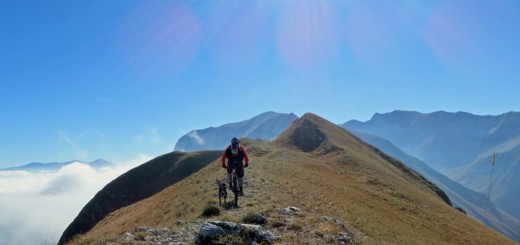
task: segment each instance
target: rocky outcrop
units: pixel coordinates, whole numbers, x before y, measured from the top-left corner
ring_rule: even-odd
[[[232,239],[241,241],[247,244],[254,244],[256,243],[267,242],[269,245],[278,239],[272,232],[259,225],[247,224],[237,224],[232,222],[220,221],[206,221],[200,226],[200,230],[197,237],[195,239],[195,244],[213,244],[214,240],[219,240]]]
[[[337,227],[335,232],[321,232],[312,228],[318,224],[310,223],[305,214],[300,208],[290,206],[285,208],[281,208],[266,214],[256,214],[261,216],[265,215],[269,216],[268,221],[266,225],[249,224],[236,224],[231,222],[213,221],[207,221],[202,224],[196,240],[196,244],[212,244],[216,241],[230,241],[237,242],[237,238],[245,244],[264,244],[262,243],[272,244],[278,242],[291,242],[280,240],[279,234],[295,233],[295,235],[308,238],[308,242],[312,244],[323,244],[327,243],[342,244],[356,244],[363,240],[367,241],[371,239],[361,232],[350,229],[345,222],[338,218],[327,216],[322,216],[319,222],[323,224],[328,224],[332,227]]]
[[[297,207],[289,206],[289,207],[272,210],[268,212],[261,212],[254,215],[254,220],[255,224],[244,223],[240,224],[235,222],[214,220],[196,221],[188,223],[178,220],[173,228],[137,227],[135,230],[127,232],[120,236],[115,238],[97,242],[101,244],[172,244],[176,245],[187,244],[246,244],[250,245],[263,244],[290,243],[295,241],[284,241],[281,237],[282,233],[286,235],[292,233],[296,236],[303,237],[311,244],[360,244],[361,241],[368,242],[372,239],[361,232],[350,229],[343,220],[329,216],[322,216],[318,224],[312,223],[306,216],[304,211]],[[317,225],[325,225],[337,231],[324,232],[314,229]],[[88,242],[79,239],[72,244],[82,244]],[[262,224],[255,223],[260,221]],[[295,224],[301,224],[301,227]]]

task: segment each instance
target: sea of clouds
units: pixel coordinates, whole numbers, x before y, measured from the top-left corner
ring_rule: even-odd
[[[108,183],[120,175],[132,168],[152,158],[143,154],[136,159],[123,164],[118,164],[112,168],[104,168],[96,170],[88,165],[77,162],[63,167],[58,172],[42,172],[34,173],[23,171],[0,171],[0,240],[2,244],[56,244],[63,232],[91,198]]]

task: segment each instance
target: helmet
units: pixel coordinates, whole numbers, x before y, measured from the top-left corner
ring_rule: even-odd
[[[231,148],[232,154],[236,154],[238,153],[239,145],[239,140],[235,137],[233,137],[231,141]]]
[[[238,138],[234,137],[231,139],[231,144],[238,144],[239,142]]]

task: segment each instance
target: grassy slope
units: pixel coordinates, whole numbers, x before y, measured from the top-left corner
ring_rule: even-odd
[[[162,155],[127,172],[108,184],[91,199],[74,220],[67,228],[62,235],[59,244],[63,244],[74,236],[89,231],[94,225],[100,221],[107,215],[116,210],[149,197],[163,190],[169,186],[198,171],[220,156],[220,152],[212,151],[202,151],[200,152],[192,153],[174,152]]]
[[[226,211],[219,219],[238,221],[248,212],[266,211],[291,205],[301,208],[305,214],[304,230],[330,229],[319,218],[323,215],[337,217],[347,222],[348,226],[360,231],[370,237],[369,244],[513,244],[512,241],[450,207],[436,192],[434,188],[416,176],[414,172],[404,171],[398,163],[388,163],[385,156],[353,137],[346,137],[342,131],[337,131],[327,124],[317,127],[325,132],[326,140],[320,142],[320,146],[308,152],[296,150],[287,138],[295,135],[288,134],[282,135],[273,143],[245,142],[251,159],[251,167],[246,170],[247,179],[246,196],[240,200],[241,209]],[[149,198],[114,212],[97,225],[84,237],[96,240],[110,238],[131,230],[139,226],[174,227],[177,220],[200,220],[200,213],[209,204],[213,204],[218,200],[215,179],[225,178],[225,171],[216,160],[207,167],[182,181]],[[302,244],[311,233],[296,234],[289,232],[281,234],[281,243],[290,244]]]

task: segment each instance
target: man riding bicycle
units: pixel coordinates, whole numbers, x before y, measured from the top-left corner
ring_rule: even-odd
[[[244,148],[239,144],[239,140],[235,137],[233,137],[230,145],[226,149],[223,154],[221,160],[223,168],[227,168],[229,188],[232,189],[232,183],[231,185],[232,177],[232,172],[234,168],[236,173],[238,178],[238,182],[239,190],[240,195],[243,195],[243,186],[244,168],[248,168],[248,157],[246,152]],[[226,157],[228,159],[228,163],[226,167]],[[245,158],[245,165],[242,163]]]

